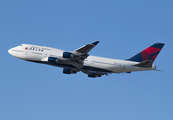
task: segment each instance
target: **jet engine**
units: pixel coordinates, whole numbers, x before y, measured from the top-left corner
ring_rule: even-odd
[[[55,64],[59,62],[59,60],[57,58],[53,57],[48,57],[48,63],[51,64]]]
[[[74,58],[75,56],[75,55],[69,52],[63,52],[63,58]]]
[[[76,71],[66,68],[64,68],[63,71],[64,74],[76,74]]]

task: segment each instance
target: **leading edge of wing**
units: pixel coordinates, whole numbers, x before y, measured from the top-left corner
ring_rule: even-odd
[[[74,51],[77,52],[83,53],[87,54],[91,49],[97,45],[100,41],[96,41],[90,44],[85,45],[82,47]]]

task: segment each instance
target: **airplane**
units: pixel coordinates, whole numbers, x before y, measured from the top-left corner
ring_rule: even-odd
[[[74,74],[80,71],[81,71],[89,76],[87,77],[93,77],[91,78],[99,77],[113,73],[130,73],[136,71],[140,71],[157,70],[155,65],[153,63],[159,53],[163,47],[165,43],[156,43],[145,49],[141,52],[128,59],[123,60],[107,58],[89,55],[88,52],[96,46],[99,42],[100,41],[96,41],[94,42],[86,45],[80,48],[73,51],[66,51],[54,48],[42,46],[27,44],[22,44],[16,47],[9,49],[8,51],[11,55],[20,59],[32,62],[46,64],[54,66],[63,68],[63,73],[66,74]]]

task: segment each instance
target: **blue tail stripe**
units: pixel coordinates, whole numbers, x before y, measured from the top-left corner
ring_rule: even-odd
[[[159,48],[161,49],[164,45],[164,43],[156,43],[154,44],[150,47]]]
[[[141,53],[138,53],[138,54],[134,56],[127,60],[138,62],[142,62],[143,61]]]

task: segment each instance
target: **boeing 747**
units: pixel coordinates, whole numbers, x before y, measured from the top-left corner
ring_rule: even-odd
[[[156,70],[156,66],[153,63],[159,53],[164,45],[163,43],[156,43],[149,47],[144,50],[143,51],[128,59],[123,60],[106,58],[102,57],[92,56],[88,54],[90,50],[96,46],[99,42],[100,41],[97,41],[90,44],[88,44],[80,48],[73,51],[66,51],[54,48],[27,44],[22,44],[16,47],[9,49],[8,51],[11,55],[20,59],[32,62],[41,63],[63,68],[63,73],[66,74],[74,74],[80,71],[87,74],[89,78],[90,77],[94,77],[93,78],[97,77],[101,77],[103,75],[107,75],[111,73],[130,73],[134,71],[141,71]]]

